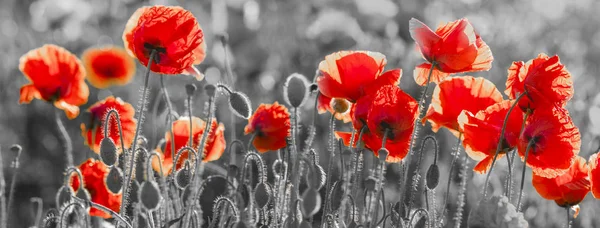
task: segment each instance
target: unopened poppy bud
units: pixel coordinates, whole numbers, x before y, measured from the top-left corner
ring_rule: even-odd
[[[114,166],[110,168],[109,172],[106,176],[106,185],[109,190],[110,191],[114,194],[119,194],[121,191],[124,180],[123,179],[123,175],[121,169],[118,167]]]
[[[308,175],[308,185],[311,187],[317,189],[315,190],[319,190],[325,185],[326,179],[326,174],[322,166],[315,164],[314,167],[313,172],[309,172]]]
[[[109,167],[115,165],[118,159],[117,152],[117,148],[114,142],[111,138],[107,137],[104,137],[100,142],[100,158],[103,163]]]
[[[385,162],[389,154],[389,152],[386,148],[382,148],[378,150],[378,157],[380,161],[381,162]]]
[[[440,177],[439,166],[438,168],[437,164],[432,164],[429,168],[426,174],[426,184],[428,189],[431,190],[437,187],[437,186],[439,182],[439,175]]]
[[[365,188],[370,191],[374,190],[375,188],[376,182],[377,182],[375,178],[373,177],[368,177],[364,182]]]
[[[175,176],[175,183],[178,188],[182,189],[186,187],[190,183],[191,175],[189,168],[189,160],[186,160],[183,168],[178,171],[177,172]]]
[[[329,207],[335,211],[337,211],[341,205],[342,202],[344,197],[345,197],[343,188],[344,182],[345,181],[341,180],[337,182],[336,181],[333,187],[331,189],[329,194],[330,196],[330,203]]]
[[[132,181],[128,191],[129,191],[129,199],[133,201],[131,202],[138,202],[139,196],[138,197],[140,187],[139,183],[136,181]]]
[[[138,198],[139,196],[139,201],[143,207],[147,210],[152,211],[157,210],[160,204],[161,198],[161,197],[158,186],[154,181],[145,181],[141,186],[140,188]]]
[[[185,86],[186,92],[188,96],[193,96],[194,94],[197,89],[196,85],[194,84],[186,84]]]
[[[234,93],[230,93],[229,100],[230,107],[235,114],[240,117],[244,119],[249,119],[252,113],[251,108],[251,104],[249,99],[245,94],[238,92],[232,92]]]
[[[214,97],[216,94],[216,88],[215,86],[211,84],[206,84],[208,85],[205,85],[204,89],[206,94],[210,97]]]
[[[330,105],[335,112],[336,113],[344,114],[349,111],[351,106],[350,102],[345,99],[341,98],[333,98],[331,101]]]
[[[271,199],[272,193],[272,189],[269,184],[265,182],[260,182],[256,187],[254,193],[254,198],[259,208],[263,208],[268,205]]]
[[[92,200],[91,199],[90,193],[84,188],[81,188],[77,191],[76,196],[77,197],[87,202],[88,201]]]
[[[322,203],[321,202],[321,197],[317,190],[312,188],[308,188],[302,195],[301,210],[303,215],[308,218],[311,217],[318,212]]]
[[[308,96],[308,82],[304,76],[298,73],[294,73],[288,77],[284,85],[284,97],[287,103],[291,106],[296,108],[302,106]]]

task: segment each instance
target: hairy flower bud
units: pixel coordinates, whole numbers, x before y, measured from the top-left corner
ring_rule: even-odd
[[[100,142],[100,159],[105,165],[109,166],[109,167],[114,165],[117,163],[118,157],[117,148],[113,140],[109,137],[104,137]]]
[[[291,106],[296,108],[302,106],[308,96],[308,82],[304,76],[298,73],[294,73],[288,77],[284,85],[284,97],[287,103]]]
[[[251,107],[251,103],[249,99],[245,94],[238,92],[232,92],[229,96],[229,101],[230,107],[234,114],[244,119],[249,119],[252,113]]]

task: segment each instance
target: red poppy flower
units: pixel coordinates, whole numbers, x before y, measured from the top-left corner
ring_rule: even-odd
[[[90,194],[92,202],[102,205],[118,213],[119,212],[122,199],[122,193],[114,194],[108,190],[105,180],[107,175],[109,172],[109,168],[101,161],[90,158],[82,163],[79,167],[84,182],[83,186]],[[98,216],[106,219],[111,217],[111,215],[96,208],[92,207],[89,212],[91,216]],[[77,175],[73,175],[71,179],[71,187],[76,191],[79,189],[80,185]]]
[[[554,200],[560,207],[569,207],[574,206],[580,203],[590,191],[590,181],[588,175],[589,168],[584,158],[577,156],[575,156],[573,164],[570,167],[564,174],[551,178],[540,176],[534,173],[532,179],[532,183],[537,192],[544,198],[550,200]]]
[[[112,47],[94,48],[89,48],[83,53],[82,57],[87,73],[87,79],[90,83],[93,86],[100,89],[104,89],[114,85],[125,85],[131,81],[135,73],[136,68],[134,60],[130,57],[124,49],[110,46]]]
[[[97,102],[87,110],[91,113],[91,117],[87,126],[83,122],[80,126],[85,141],[83,142],[91,148],[94,152],[99,153],[100,151],[100,143],[104,136],[104,127],[106,114],[111,110],[115,110],[118,112],[122,129],[122,135],[126,149],[131,145],[134,139],[137,121],[134,117],[135,115],[135,111],[131,104],[125,102],[119,98],[111,96]],[[121,147],[120,134],[117,122],[113,114],[110,119],[108,135],[113,141],[117,147]]]
[[[401,75],[401,69],[395,69],[382,73],[386,63],[385,55],[377,52],[361,51],[341,51],[326,56],[324,61],[320,61],[317,79],[321,94],[319,98],[319,112],[322,113],[327,110],[333,113],[328,101],[332,98],[343,98],[353,103],[366,94],[373,93],[380,87],[386,85],[398,85]],[[346,122],[350,121],[351,117],[348,114],[336,116],[336,118],[344,120]]]
[[[202,30],[192,13],[178,6],[151,6],[139,8],[131,17],[128,21],[124,31],[123,38],[124,44],[129,54],[137,58],[142,65],[147,65],[152,50],[157,50],[156,56],[151,67],[152,71],[163,74],[187,74],[195,76],[199,81],[204,77],[193,65],[199,64],[205,59],[206,46],[204,39]]]
[[[286,138],[291,136],[291,130],[290,115],[287,108],[275,101],[273,104],[261,104],[250,118],[248,124],[245,128],[245,134],[255,134],[253,142],[254,147],[261,153],[273,150],[277,150],[285,147],[287,144]]]
[[[532,168],[533,172],[537,175],[549,178],[553,178],[564,173],[568,170],[576,156],[580,152],[581,139],[579,130],[573,123],[566,109],[556,108],[540,109],[532,114],[528,119],[525,127],[517,143],[518,151],[523,159],[529,142],[533,140],[533,143],[530,149],[527,160],[527,165]]]
[[[511,99],[515,99],[518,95],[525,92],[528,94],[519,101],[519,105],[522,110],[534,110],[538,107],[543,106],[555,105],[559,107],[564,107],[569,99],[570,100],[574,93],[571,75],[560,61],[558,56],[549,57],[542,52],[537,58],[531,60],[526,63],[521,62],[514,62],[509,69],[505,92]]]
[[[600,199],[600,171],[599,166],[600,158],[596,152],[595,154],[591,155],[589,159],[589,169],[590,167],[589,174],[589,178],[591,182],[591,190],[595,198]]]
[[[45,45],[40,48],[32,50],[20,58],[19,69],[31,83],[21,87],[19,103],[30,103],[34,98],[52,102],[58,108],[64,111],[69,119],[75,118],[79,113],[79,106],[86,103],[89,95],[89,91],[88,87],[84,81],[85,77],[85,72],[81,63],[77,57],[63,48],[55,45]]]
[[[460,131],[463,132],[463,143],[466,153],[473,159],[480,162],[474,167],[474,171],[481,173],[486,173],[490,167],[498,145],[503,124],[507,113],[514,101],[506,100],[492,105],[474,115],[468,111],[463,111],[458,118],[458,122],[460,127]],[[503,137],[501,153],[497,156],[499,160],[506,152],[516,147],[523,120],[523,112],[517,111],[512,111],[509,117]]]
[[[486,79],[480,77],[476,78],[469,76],[462,76],[460,77],[454,77],[443,80],[438,84],[434,90],[431,103],[425,116],[422,120],[423,124],[428,120],[432,124],[432,129],[435,133],[442,127],[448,128],[457,138],[459,134],[459,125],[457,119],[461,112],[464,110],[475,113],[485,109],[489,106],[499,102],[503,100],[502,96],[493,83]]]
[[[417,66],[414,71],[414,76],[416,83],[422,86],[426,84],[432,64],[435,64],[432,74],[430,82],[438,83],[452,73],[458,73],[480,71],[486,71],[490,69],[492,65],[493,57],[489,47],[474,30],[472,26],[466,18],[461,19],[442,25],[434,32],[426,25],[417,19],[412,18],[409,22],[410,33],[424,59],[429,63],[424,63]]]
[[[175,157],[181,147],[189,146],[189,135],[190,121],[189,117],[181,117],[172,123],[173,138],[169,129],[165,134],[165,141],[164,148],[157,148],[157,151],[161,153],[163,162],[162,167],[165,175],[170,173],[172,169],[174,156],[172,158],[172,143],[174,144],[175,152],[174,150]],[[206,140],[206,143],[203,154],[198,154],[202,157],[204,162],[214,161],[220,158],[226,148],[226,144],[224,134],[224,125],[213,119],[210,128],[211,128]],[[206,126],[206,122],[198,117],[192,117],[192,148],[198,148],[200,142]],[[180,169],[184,162],[188,157],[188,151],[184,151],[180,156],[176,169]],[[153,167],[156,171],[160,171],[160,165],[157,159],[154,159],[152,163]]]

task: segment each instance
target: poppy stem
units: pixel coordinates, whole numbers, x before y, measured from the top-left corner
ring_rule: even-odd
[[[523,165],[523,169],[521,179],[520,190],[518,199],[516,207],[517,212],[519,212],[521,209],[521,201],[523,192],[526,170],[527,170],[527,166],[528,155],[531,148],[534,145],[535,141],[536,140],[530,140],[528,144],[526,149],[525,154]]]
[[[464,216],[463,215],[464,208],[466,199],[466,193],[468,169],[468,157],[466,153],[464,155],[463,166],[461,172],[461,176],[460,174],[461,180],[460,187],[458,195],[458,205],[455,216],[454,217],[455,222],[454,227],[456,228],[460,228]]]
[[[455,165],[460,153],[460,144],[461,140],[460,140],[462,136],[462,132],[460,132],[458,136],[454,154],[450,165],[450,170],[448,175],[448,179],[445,197],[443,207],[446,207],[449,196],[450,186],[452,182],[453,173]],[[444,208],[444,216],[446,211]]]
[[[514,159],[517,152],[518,151],[514,150],[513,151],[510,155],[509,173],[508,182],[507,180],[508,185],[507,196],[510,202],[511,197],[513,194],[513,185],[514,183],[512,178],[512,174],[514,170],[514,164],[515,166]],[[525,126],[526,120],[530,114],[530,112],[528,111],[526,112],[525,112],[520,130],[519,135],[522,133]]]
[[[6,182],[5,182],[3,162],[1,150],[1,144],[0,146],[0,228],[6,228],[7,226],[7,219],[8,221],[7,212],[7,204],[6,197],[4,197],[6,188]]]
[[[329,203],[331,184],[331,178],[333,167],[333,162],[335,155],[335,114],[337,113],[333,113],[330,119],[329,127],[330,131],[329,140],[329,145],[328,150],[330,155],[328,163],[328,168],[326,180],[326,197],[324,202],[325,204],[323,212],[323,216],[324,218],[327,214],[328,216],[329,209],[328,205],[331,203]],[[322,221],[325,222],[325,220]]]
[[[497,146],[490,168],[487,173],[485,182],[484,184],[483,197],[485,200],[487,193],[487,188],[489,183],[489,179],[493,169],[495,163],[500,152],[501,151],[504,138],[504,133],[505,133],[509,117],[514,108],[518,105],[519,101],[527,94],[527,92],[523,92],[517,97],[512,105],[507,112],[503,124],[499,137],[498,145]]]
[[[190,95],[188,95],[187,100],[187,106],[189,118],[189,141],[188,143],[190,147],[193,147],[193,122],[192,107],[192,96]],[[208,124],[212,124],[210,123],[205,123]]]
[[[235,87],[235,80],[231,64],[228,53],[229,46],[228,43],[228,36],[227,34],[223,34],[223,39],[222,37],[221,42],[223,47],[224,55],[224,61],[226,70],[226,74],[230,85],[231,87]],[[232,140],[236,138],[236,132],[235,128],[236,124],[235,124],[237,119],[234,113],[230,111],[231,125],[231,138]]]
[[[73,150],[72,145],[72,141],[60,117],[62,112],[58,109],[56,109],[55,112],[55,118],[57,125],[59,131],[63,137],[64,141],[65,150],[67,165],[67,167],[70,167],[74,165],[72,151]]]
[[[570,209],[569,207],[566,207],[567,217],[567,227],[570,228],[571,228],[572,222],[571,220]]]
[[[141,107],[138,111],[138,121],[136,129],[131,148],[131,153],[129,158],[130,162],[128,169],[128,173],[126,177],[126,181],[123,186],[123,193],[120,210],[119,212],[120,216],[124,216],[126,207],[128,203],[129,189],[132,179],[135,156],[138,137],[141,131],[141,126],[143,122],[143,114],[146,104],[147,89],[148,89],[150,70],[156,54],[156,50],[152,50],[149,57],[146,72],[144,78],[143,91],[140,99],[141,101]],[[115,227],[119,227],[118,220]]]
[[[168,111],[167,118],[167,125],[170,130],[171,137],[174,137],[174,134],[172,126],[173,118],[173,109],[172,104],[170,100],[168,92],[165,85],[164,80],[165,76],[164,75],[160,75],[160,80],[161,88],[163,92],[165,101],[166,101]],[[175,144],[171,142],[171,158],[175,158]],[[171,167],[175,167],[175,160],[173,160],[173,166]],[[170,173],[173,174],[173,172]]]
[[[108,132],[109,134],[109,130],[106,130],[109,128],[109,124],[111,116],[114,116],[116,122],[118,127],[120,140],[121,142],[121,147],[122,153],[125,153],[125,147],[123,138],[122,127],[119,112],[114,109],[112,109],[107,112],[105,116],[104,131],[104,138],[108,138],[109,137]]]
[[[361,157],[362,153],[360,151],[356,152],[356,148],[352,142],[351,147],[353,154],[355,154],[354,161],[353,166],[354,164],[353,171],[353,179],[352,183],[355,183],[352,190],[351,195],[357,197],[360,178],[361,171],[360,173],[359,168],[360,167],[362,167],[362,161]],[[363,135],[366,130],[367,130],[367,126],[366,125],[361,128],[361,129],[358,136],[357,143],[355,144],[359,144],[362,140]]]

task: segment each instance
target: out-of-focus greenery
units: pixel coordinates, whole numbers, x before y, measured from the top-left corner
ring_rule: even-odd
[[[600,2],[592,0],[562,0],[502,1],[454,0],[432,1],[400,0],[191,0],[170,1],[164,0],[143,1],[133,0],[1,0],[0,6],[0,137],[5,173],[11,174],[9,144],[20,143],[24,149],[18,174],[16,201],[10,220],[15,227],[32,226],[33,211],[29,202],[30,197],[38,196],[42,198],[46,209],[54,206],[54,194],[61,184],[65,165],[62,141],[54,121],[54,106],[38,100],[28,105],[18,105],[19,88],[27,82],[18,69],[18,61],[21,55],[46,43],[54,43],[66,48],[79,56],[87,47],[111,44],[123,46],[121,36],[127,19],[139,6],[153,4],[180,5],[192,12],[203,27],[208,48],[208,58],[200,67],[209,83],[225,81],[224,50],[214,34],[224,32],[228,33],[235,77],[235,88],[249,95],[255,108],[261,103],[282,102],[282,87],[285,77],[294,72],[299,72],[312,79],[319,61],[330,52],[346,49],[362,49],[381,52],[388,57],[388,69],[400,67],[405,71],[400,87],[417,98],[421,91],[412,78],[413,67],[422,61],[409,34],[407,21],[412,17],[418,18],[430,26],[464,17],[468,18],[491,49],[495,59],[491,71],[472,74],[488,78],[502,91],[505,87],[506,71],[512,61],[527,61],[541,52],[559,55],[574,79],[575,96],[568,106],[575,123],[580,129],[583,141],[580,155],[587,159],[599,147],[600,125],[599,62],[600,58]],[[565,222],[564,209],[540,197],[529,183],[532,175],[528,173],[524,196],[524,215],[531,227],[562,227]],[[164,134],[164,104],[159,97],[158,77],[151,77],[150,111],[157,109],[159,115],[148,114],[144,127],[146,136],[153,146]],[[137,102],[144,67],[138,64],[138,74],[132,84],[101,91],[91,87],[90,98],[82,111],[98,100],[112,94],[133,104]],[[573,227],[600,227],[600,201],[595,200],[590,194],[581,205],[582,210]],[[84,112],[80,117],[65,124],[73,140],[76,164],[93,154],[83,144],[79,125],[88,120]],[[177,110],[183,114],[185,91],[181,88],[194,80],[184,76],[169,76],[167,82],[171,97]],[[451,149],[455,140],[447,131],[442,130],[436,134],[441,146],[439,165],[443,175],[448,173]],[[485,176],[469,172],[466,212],[474,208],[481,197],[481,189]],[[396,185],[397,164],[388,169],[387,199],[397,200]],[[232,133],[232,125],[225,100],[220,100],[217,118],[226,125],[228,140]],[[499,195],[506,170],[506,163],[500,160],[492,178],[492,183]],[[195,95],[194,115],[202,116],[204,97],[202,92]],[[449,201],[450,215],[454,212],[458,179],[456,174]],[[312,99],[301,111],[305,129],[312,112]],[[447,177],[443,176],[437,191],[438,204],[442,202]],[[326,125],[328,114],[320,116],[318,135],[327,134]],[[236,138],[244,137],[241,130],[246,123],[235,120]],[[325,141],[318,141],[316,146],[325,152]],[[433,158],[427,157],[424,164],[430,164]],[[429,134],[428,126],[422,134]],[[518,171],[523,163],[517,163]]]

